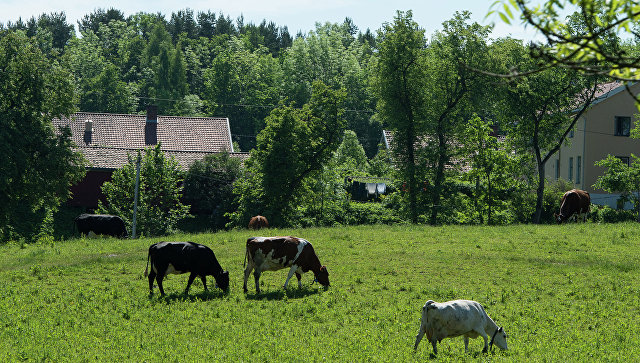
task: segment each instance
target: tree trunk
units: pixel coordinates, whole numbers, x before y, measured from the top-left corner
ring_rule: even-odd
[[[536,210],[534,216],[533,223],[540,224],[541,215],[543,208],[544,187],[545,185],[544,164],[538,163],[538,182],[537,193]]]

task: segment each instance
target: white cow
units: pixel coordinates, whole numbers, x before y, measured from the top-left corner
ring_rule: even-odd
[[[430,341],[433,347],[434,354],[438,354],[436,344],[445,338],[450,337],[464,336],[465,350],[466,354],[468,351],[468,346],[469,338],[476,338],[481,335],[484,340],[484,346],[483,353],[486,353],[491,346],[495,343],[499,348],[506,350],[507,348],[506,335],[503,328],[498,326],[487,314],[480,303],[468,300],[457,300],[440,303],[429,300],[423,305],[421,323],[415,342],[414,350],[416,350],[424,334],[426,333],[428,341]],[[488,344],[488,335],[491,335],[491,339]]]

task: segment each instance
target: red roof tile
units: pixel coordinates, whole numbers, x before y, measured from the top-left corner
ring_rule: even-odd
[[[146,115],[105,114],[101,113],[80,113],[72,114],[70,118],[54,119],[53,123],[57,132],[59,126],[69,126],[72,132],[72,140],[89,161],[92,167],[96,168],[117,169],[128,163],[128,154],[135,155],[136,151],[151,146],[145,144],[145,135]],[[158,116],[157,123],[157,140],[165,154],[173,156],[182,168],[187,168],[196,160],[201,160],[205,155],[229,151],[236,157],[244,159],[248,158],[248,153],[233,153],[229,123],[228,118]],[[86,120],[91,120],[93,131],[90,135],[90,140],[85,137],[85,124]]]

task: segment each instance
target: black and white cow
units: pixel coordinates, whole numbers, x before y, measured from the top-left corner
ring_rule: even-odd
[[[148,276],[150,293],[153,294],[153,280],[156,279],[161,294],[165,295],[162,283],[163,278],[170,273],[179,274],[191,272],[185,291],[186,294],[197,275],[201,278],[205,290],[207,290],[206,279],[206,275],[212,275],[215,279],[218,287],[223,290],[227,290],[229,285],[229,280],[228,271],[223,271],[212,250],[206,246],[192,242],[160,242],[150,246],[149,251],[147,265],[145,269],[144,276]],[[149,262],[151,265],[151,270],[149,274]]]
[[[322,286],[329,286],[328,272],[326,266],[322,266],[310,242],[301,238],[287,236],[289,237],[252,237],[247,240],[246,249],[245,262],[247,262],[244,274],[244,282],[243,286],[244,292],[248,292],[247,285],[247,281],[251,271],[255,269],[254,273],[256,292],[260,294],[259,280],[260,276],[263,271],[273,271],[285,268],[290,268],[288,276],[284,284],[286,290],[289,281],[295,272],[298,282],[298,286],[301,287],[301,274],[308,271],[313,271],[315,278]]]
[[[119,216],[113,215],[91,214],[81,214],[74,219],[75,223],[80,234],[88,235],[91,232],[97,235],[107,235],[115,237],[124,238],[128,237],[124,221]]]

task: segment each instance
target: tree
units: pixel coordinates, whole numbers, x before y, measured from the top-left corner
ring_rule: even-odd
[[[307,36],[297,38],[289,49],[284,52],[284,58],[282,62],[283,76],[283,91],[285,96],[296,105],[302,105],[309,102],[313,82],[318,80],[335,89],[342,88],[346,89],[345,109],[350,110],[344,114],[347,121],[347,128],[356,132],[360,141],[368,155],[373,155],[382,130],[382,126],[371,119],[372,110],[375,105],[375,100],[368,84],[369,74],[368,61],[370,57],[365,56],[364,45],[355,42],[350,27],[339,24],[327,23],[323,25],[317,24],[315,31],[311,31]]]
[[[321,170],[339,144],[345,125],[345,121],[342,116],[343,110],[344,91],[331,89],[320,82],[315,82],[313,86],[314,91],[310,102],[300,109],[295,109],[290,106],[283,105],[273,110],[266,120],[266,127],[258,134],[257,146],[247,161],[247,177],[241,179],[235,191],[239,196],[239,208],[232,218],[237,225],[245,223],[251,215],[260,214],[265,215],[273,226],[291,225],[295,218],[296,204],[303,196],[307,181]]]
[[[240,175],[241,171],[241,160],[237,158],[231,157],[229,153],[221,153],[223,154],[210,155],[206,156],[203,160],[199,160],[193,163],[186,174],[184,182],[184,198],[185,204],[191,205],[191,212],[195,214],[208,215],[213,230],[224,228],[229,221],[225,214],[231,213],[235,210],[235,206],[233,202],[233,184]]]
[[[601,80],[598,76],[584,75],[575,70],[560,68],[551,68],[517,77],[507,84],[503,100],[502,113],[503,126],[509,137],[522,153],[530,153],[534,155],[537,174],[537,192],[536,211],[532,221],[540,224],[544,195],[546,162],[558,151],[577,122],[594,100]],[[515,57],[514,62],[518,68],[529,70],[536,67],[536,61],[527,54],[522,45],[513,42],[505,44],[509,47],[520,47],[520,50],[508,50],[507,52]]]
[[[79,31],[83,34],[90,30],[97,34],[99,29],[100,25],[108,25],[112,21],[120,21],[124,22],[125,18],[123,12],[114,8],[109,8],[106,12],[103,8],[98,8],[91,13],[83,17],[78,23],[78,27]]]
[[[424,50],[426,43],[423,30],[412,19],[412,11],[404,12],[398,11],[393,24],[385,23],[379,34],[380,48],[377,62],[375,66],[375,88],[378,99],[377,107],[381,118],[386,122],[394,133],[393,144],[394,151],[402,177],[407,184],[410,219],[414,224],[418,218],[417,193],[417,159],[415,153],[415,147],[424,128],[425,86],[424,82],[427,77],[424,66],[421,62],[424,58]]]
[[[470,170],[464,174],[465,179],[475,184],[472,197],[474,206],[482,224],[485,220],[490,225],[496,223],[495,214],[509,209],[508,198],[503,197],[510,191],[517,188],[520,171],[505,142],[500,143],[491,126],[491,122],[482,119],[475,114],[469,121],[463,133],[464,153],[469,156],[465,159],[470,163]]]
[[[426,157],[432,168],[426,171],[425,178],[431,181],[431,186],[428,190],[430,197],[430,211],[429,222],[434,225],[442,220],[438,215],[445,210],[445,201],[453,194],[445,188],[448,170],[447,166],[455,155],[454,145],[458,144],[463,128],[473,112],[488,112],[493,86],[485,76],[473,71],[474,68],[485,68],[490,66],[489,48],[486,42],[491,28],[474,23],[468,24],[470,12],[456,12],[453,18],[443,23],[443,30],[436,33],[427,48],[425,64],[427,88],[425,88],[425,127],[427,138],[425,147]]]
[[[70,196],[69,188],[84,176],[84,164],[82,155],[71,150],[71,131],[67,128],[55,133],[51,121],[54,117],[69,116],[74,110],[74,98],[72,77],[57,61],[46,59],[33,40],[28,39],[22,31],[3,31],[0,35],[0,120],[0,241],[23,238],[27,241],[32,241],[41,233],[50,233],[47,223],[58,206]]]
[[[282,77],[282,71],[277,59],[273,58],[266,48],[260,47],[253,51],[248,50],[240,38],[233,37],[224,43],[224,47],[209,67],[204,72],[205,95],[204,100],[208,105],[210,114],[221,115],[235,121],[231,125],[233,134],[242,135],[256,135],[264,126],[264,120],[280,99],[280,84]],[[248,150],[255,147],[255,140],[245,137],[238,140],[242,150]]]
[[[549,0],[540,5],[536,2],[529,0],[499,0],[493,6],[503,5],[501,9],[491,10],[489,14],[497,12],[505,23],[509,23],[515,18],[514,13],[519,13],[521,22],[526,25],[530,25],[544,36],[546,44],[533,43],[533,53],[545,63],[542,68],[558,66],[578,70],[587,74],[605,75],[616,80],[634,81],[640,79],[640,73],[637,66],[640,62],[640,54],[627,52],[623,47],[612,46],[607,40],[614,36],[632,36],[638,38],[638,23],[640,19],[640,9],[636,1],[622,0]],[[565,22],[560,15],[568,9],[575,10],[574,19],[582,24],[581,31],[577,32],[570,22]]]
[[[184,175],[174,158],[166,158],[159,145],[144,150],[144,156],[139,151],[137,156],[141,158],[139,196],[137,215],[137,229],[140,233],[148,236],[165,235],[173,232],[178,221],[188,216],[189,206],[183,204],[181,200],[183,188],[182,183]],[[98,213],[116,214],[123,219],[131,232],[134,202],[136,174],[136,161],[133,156],[129,155],[129,163],[122,168],[115,171],[112,176],[112,180],[103,184],[102,190],[106,197],[106,204],[99,200]]]
[[[595,163],[595,165],[606,168],[605,172],[597,180],[593,187],[604,190],[609,193],[621,193],[618,201],[622,203],[631,202],[637,214],[637,219],[640,223],[640,158],[632,154],[630,164],[626,165],[620,158],[610,155],[606,158]]]

